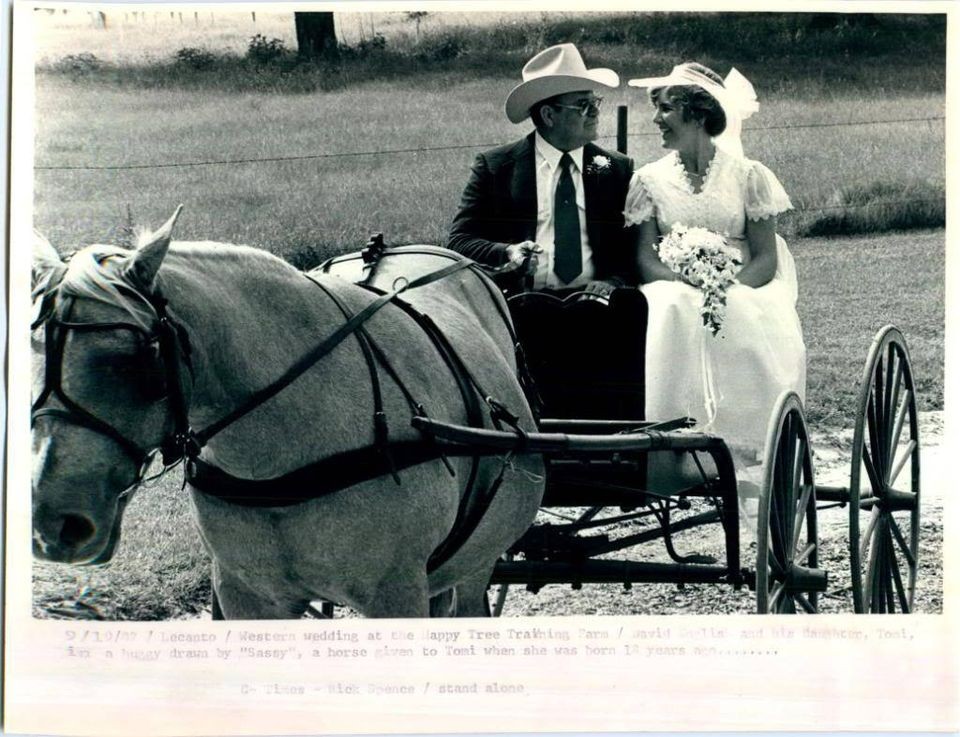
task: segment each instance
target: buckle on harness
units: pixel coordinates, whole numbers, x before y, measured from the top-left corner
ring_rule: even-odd
[[[385,412],[381,410],[374,413],[374,438],[375,446],[378,452],[383,455],[389,468],[389,471],[394,481],[397,485],[401,485],[401,480],[396,469],[396,465],[389,444],[388,429],[387,420]]]
[[[201,446],[192,429],[175,432],[161,445],[160,450],[163,463],[166,467],[172,465],[184,458],[191,459],[199,455]]]
[[[488,396],[484,400],[489,407],[491,420],[498,425],[502,422],[507,424],[522,435],[522,431],[519,427],[519,417],[511,412],[507,407],[492,397]]]

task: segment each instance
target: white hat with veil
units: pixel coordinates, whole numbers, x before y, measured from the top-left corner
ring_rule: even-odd
[[[655,88],[673,86],[695,86],[699,87],[714,97],[723,109],[726,119],[726,126],[723,132],[714,139],[717,146],[735,155],[743,156],[743,149],[741,139],[742,122],[760,109],[753,86],[737,69],[732,68],[721,85],[690,63],[683,63],[675,66],[667,76],[631,79],[627,82],[629,86],[644,88]]]

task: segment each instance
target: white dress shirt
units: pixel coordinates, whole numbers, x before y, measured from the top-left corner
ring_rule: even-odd
[[[534,279],[533,289],[578,287],[586,285],[593,278],[594,266],[587,231],[584,184],[582,175],[583,163],[583,147],[568,151],[574,163],[570,170],[574,185],[579,216],[582,271],[571,283],[563,284],[554,272],[555,251],[554,234],[555,224],[554,203],[560,172],[559,164],[562,152],[551,145],[537,132],[535,136],[535,164],[538,213],[537,214],[536,242],[543,248]]]

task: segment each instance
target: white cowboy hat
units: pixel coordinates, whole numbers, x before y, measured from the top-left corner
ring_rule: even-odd
[[[619,76],[613,70],[604,68],[587,69],[577,48],[571,42],[551,47],[539,53],[526,64],[522,71],[523,82],[515,87],[509,94],[505,103],[505,114],[512,123],[520,123],[529,116],[530,108],[539,101],[562,94],[603,86],[614,88],[619,86]]]

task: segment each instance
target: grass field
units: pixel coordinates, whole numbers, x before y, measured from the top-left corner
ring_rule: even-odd
[[[332,89],[282,94],[271,88],[283,70],[245,70],[263,85],[233,88],[172,68],[170,58],[179,47],[198,46],[241,56],[252,32],[292,41],[292,18],[265,14],[210,17],[188,10],[183,17],[158,14],[137,19],[110,14],[106,31],[81,12],[41,16],[41,70],[37,77],[35,223],[63,252],[91,242],[115,242],[128,222],[158,226],[181,201],[187,206],[178,224],[178,238],[250,243],[281,255],[303,267],[363,245],[371,233],[383,231],[389,243],[438,243],[444,238],[475,152],[526,132],[504,121],[501,105],[533,43],[557,42],[559,32],[581,40],[590,64],[606,63],[630,76],[659,71],[686,57],[733,62],[757,82],[762,110],[747,123],[745,150],[779,175],[800,212],[781,219],[801,275],[800,312],[808,348],[808,420],[813,427],[850,427],[862,363],[876,329],[889,322],[901,326],[910,344],[921,409],[943,407],[944,235],[939,229],[842,238],[799,238],[797,234],[828,213],[866,213],[876,228],[898,221],[873,215],[878,202],[933,198],[942,218],[944,185],[943,52],[927,19],[879,29],[843,28],[815,44],[783,20],[765,45],[757,40],[761,31],[731,14],[696,18],[676,29],[662,18],[607,28],[559,14],[472,18],[470,28],[458,30],[452,16],[429,15],[421,24],[421,43],[430,38],[457,38],[464,52],[447,64],[373,59],[368,70],[346,69]],[[34,568],[37,614],[83,615],[85,605],[106,618],[163,619],[189,615],[208,602],[207,566],[179,482],[172,477],[142,491],[131,503],[117,560],[105,569],[80,570],[39,563]],[[339,15],[341,39],[351,44],[384,32],[388,48],[416,48],[415,28],[403,14]],[[622,88],[607,95],[607,106],[629,105],[629,152],[640,165],[662,155],[651,129],[649,107],[638,91]],[[98,72],[61,71],[63,56],[92,53],[112,66]],[[488,67],[480,67],[471,54],[490,26],[499,43]],[[614,146],[614,114],[604,112],[601,144]],[[87,166],[139,167],[91,170]]]
[[[451,220],[473,156],[481,149],[526,132],[501,118],[500,105],[511,85],[503,79],[474,79],[452,86],[444,74],[429,74],[401,90],[394,84],[371,82],[343,91],[291,96],[217,93],[166,89],[147,93],[41,75],[38,82],[37,166],[132,166],[300,157],[296,160],[100,171],[38,170],[36,180],[37,225],[56,243],[68,246],[108,238],[130,207],[136,222],[157,223],[176,202],[186,203],[182,235],[252,243],[287,256],[313,248],[318,258],[357,248],[372,232],[384,231],[389,242],[440,242]],[[826,106],[784,96],[771,98],[749,124],[759,130],[746,132],[747,154],[766,163],[782,179],[796,206],[809,211],[784,219],[787,232],[831,205],[842,187],[890,183],[897,191],[881,200],[910,199],[909,188],[926,185],[940,198],[944,184],[944,120],[881,123],[877,121],[943,117],[942,99],[932,95],[885,98],[864,109],[860,96]],[[651,129],[649,106],[637,92],[618,90],[607,96],[611,104],[629,105],[629,153],[642,163],[662,155]],[[614,145],[614,115],[607,113],[601,132],[607,145]]]

